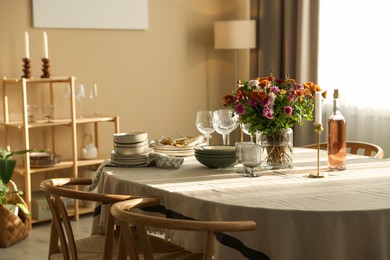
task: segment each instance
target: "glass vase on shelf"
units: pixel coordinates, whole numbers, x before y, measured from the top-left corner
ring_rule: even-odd
[[[293,130],[290,128],[281,128],[269,133],[261,132],[260,131],[256,133],[256,142],[262,146],[262,167],[265,169],[281,169],[290,167],[293,161]]]

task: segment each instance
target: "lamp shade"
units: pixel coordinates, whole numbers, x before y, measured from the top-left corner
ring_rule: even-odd
[[[255,20],[234,20],[232,21],[218,21],[214,23],[214,37],[215,49],[247,49],[256,47],[256,25]]]

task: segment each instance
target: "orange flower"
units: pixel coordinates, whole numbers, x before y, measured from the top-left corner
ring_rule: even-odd
[[[228,105],[232,104],[234,98],[233,97],[231,94],[227,94],[229,95],[225,95],[223,98],[224,102],[224,106],[230,106]]]
[[[270,84],[270,81],[271,83],[274,79],[274,77],[273,76],[269,76],[267,77],[263,77],[259,79],[260,85],[260,86],[264,87]]]

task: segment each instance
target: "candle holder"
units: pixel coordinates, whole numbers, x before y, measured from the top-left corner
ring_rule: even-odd
[[[321,133],[323,130],[323,124],[319,123],[314,123],[314,130],[317,134],[317,145],[318,143],[317,150],[317,173],[315,174],[312,173],[308,176],[311,178],[322,178],[325,176],[322,174],[320,174],[320,139]]]
[[[24,58],[22,59],[23,63],[23,73],[22,78],[31,78],[31,63],[29,58]]]
[[[46,58],[43,58],[41,59],[43,63],[42,68],[43,75],[42,73],[41,78],[50,78],[51,76],[50,72],[51,72],[50,64],[50,60]]]

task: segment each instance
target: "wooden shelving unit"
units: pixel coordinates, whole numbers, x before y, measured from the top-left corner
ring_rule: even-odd
[[[84,124],[93,124],[95,133],[95,144],[99,149],[99,130],[98,125],[105,122],[114,123],[114,134],[119,132],[119,116],[96,115],[88,118],[76,118],[75,93],[75,77],[70,76],[68,77],[56,77],[45,79],[40,78],[36,79],[14,78],[7,78],[3,77],[2,81],[3,87],[2,97],[3,101],[3,122],[0,123],[4,130],[4,137],[5,147],[10,150],[13,150],[10,145],[11,131],[13,128],[23,139],[23,149],[31,149],[30,140],[30,129],[34,129],[43,130],[48,128],[51,129],[51,144],[53,154],[56,150],[55,129],[58,127],[70,127],[69,136],[61,136],[61,138],[68,138],[71,145],[71,158],[68,160],[65,159],[58,163],[52,166],[39,168],[32,168],[30,164],[30,159],[29,154],[25,154],[23,165],[16,168],[14,173],[23,175],[25,184],[25,193],[26,203],[31,211],[32,192],[31,179],[34,174],[68,169],[71,173],[71,177],[79,177],[78,168],[86,166],[97,165],[101,163],[104,159],[109,158],[109,155],[105,156],[101,156],[92,160],[78,160],[78,151],[80,148],[77,142],[77,135],[78,127]],[[64,84],[68,84],[70,92],[69,102],[70,110],[70,117],[62,119],[55,119],[50,122],[43,120],[38,120],[30,123],[28,119],[27,102],[27,93],[31,86],[49,85],[49,92],[50,104],[54,105],[54,89],[58,83]],[[10,118],[7,90],[12,87],[20,87],[22,90],[22,96],[20,102],[22,109],[22,121],[11,121]],[[75,219],[78,220],[80,214],[91,212],[92,209],[80,208],[78,200],[75,200],[73,214]]]

